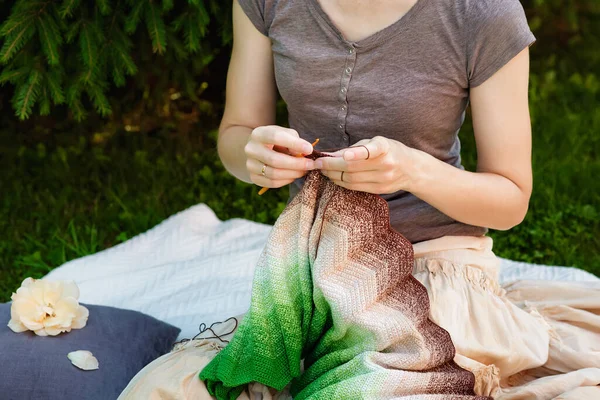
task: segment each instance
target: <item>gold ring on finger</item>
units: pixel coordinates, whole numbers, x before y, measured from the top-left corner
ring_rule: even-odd
[[[264,177],[266,177],[266,171],[267,165],[265,164],[264,163],[261,171],[261,175]]]

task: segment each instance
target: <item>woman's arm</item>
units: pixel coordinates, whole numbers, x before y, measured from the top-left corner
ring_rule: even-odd
[[[529,52],[527,48],[481,85],[471,89],[470,95],[473,124],[477,148],[477,173],[460,170],[424,154],[419,155],[422,160],[415,170],[412,192],[454,219],[467,223],[499,230],[507,230],[521,223],[527,213],[530,196],[532,191],[531,145],[531,127],[528,102]]]
[[[309,143],[299,138],[298,133],[290,129],[274,126],[277,96],[273,68],[273,59],[270,39],[259,32],[242,10],[237,0],[234,0],[233,11],[234,44],[227,77],[225,112],[219,129],[218,144],[219,155],[226,169],[233,175],[243,181],[269,187],[280,187],[305,174],[308,167],[312,167],[312,161],[283,154],[282,151],[311,153],[312,149]],[[265,175],[261,174],[266,163],[269,167],[264,169]]]
[[[468,224],[487,227],[498,230],[507,230],[519,224],[525,218],[532,189],[531,148],[531,130],[528,101],[529,51],[525,49],[480,86],[471,89],[470,96],[478,159],[477,172],[464,171],[443,162],[424,152],[410,148],[396,141],[379,137],[355,144],[367,146],[369,153],[362,146],[340,152],[341,157],[320,160],[316,166],[339,185],[352,189],[381,194],[407,190],[454,219]]]
[[[244,149],[254,128],[263,125],[271,125],[275,123],[276,93],[273,72],[273,63],[270,39],[259,32],[252,24],[241,8],[237,0],[233,4],[233,48],[227,76],[225,111],[219,128],[218,145],[219,155],[225,167],[232,175],[245,182],[251,182],[249,173],[246,168],[246,157]]]

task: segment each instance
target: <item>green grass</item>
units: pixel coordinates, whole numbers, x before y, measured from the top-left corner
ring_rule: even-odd
[[[150,228],[168,216],[200,202],[206,203],[223,219],[238,217],[272,223],[284,207],[287,196],[287,189],[273,190],[259,198],[256,187],[238,182],[224,171],[214,149],[214,133],[204,133],[203,145],[177,140],[165,134],[147,136],[123,132],[95,142],[94,135],[77,132],[52,131],[42,140],[32,140],[29,132],[5,129],[0,134],[0,301],[5,302],[26,276],[39,277],[68,260],[90,254],[119,243]],[[529,214],[522,224],[508,232],[492,232],[497,255],[531,262],[577,266],[600,275],[600,126],[600,104],[598,82],[592,77],[571,77],[571,82],[561,82],[551,74],[532,77],[531,104],[534,127],[534,159],[535,187]],[[461,134],[464,145],[463,156],[468,169],[474,169],[475,157],[472,133],[468,121]]]
[[[542,77],[534,75],[531,79],[530,102],[533,131],[533,153],[534,189],[528,214],[522,224],[506,232],[491,232],[497,253],[504,257],[531,262],[580,267],[600,276],[600,178],[600,84],[592,74],[583,78],[577,75],[571,76],[568,82],[559,83],[554,73],[550,72]],[[463,136],[464,150],[464,162],[468,169],[475,169],[475,146],[470,126],[465,126],[467,134]]]

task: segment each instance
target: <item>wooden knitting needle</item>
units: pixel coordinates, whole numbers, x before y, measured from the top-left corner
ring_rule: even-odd
[[[263,195],[265,193],[270,189],[266,187],[262,187],[258,193],[259,195]],[[319,141],[318,137],[313,144],[312,142],[312,145],[313,147],[317,145]],[[295,156],[298,157],[303,157],[306,155],[300,154],[299,154]]]

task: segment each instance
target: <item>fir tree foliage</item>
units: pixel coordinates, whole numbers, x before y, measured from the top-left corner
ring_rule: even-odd
[[[103,116],[111,115],[112,110],[108,95],[110,88],[125,86],[129,78],[138,75],[141,64],[149,58],[144,52],[151,52],[151,56],[163,59],[168,66],[172,59],[178,62],[170,72],[175,77],[192,78],[186,70],[187,63],[210,62],[210,45],[205,41],[211,17],[227,21],[231,3],[214,0],[96,0],[86,2],[79,0],[0,0],[0,86],[11,85],[15,88],[11,103],[19,119],[26,119],[36,112],[42,115],[50,114],[53,106],[66,104],[76,120],[82,120],[92,110]],[[144,48],[144,43],[149,43],[148,49]],[[187,87],[192,95],[194,90]]]

